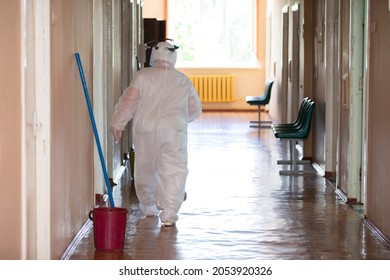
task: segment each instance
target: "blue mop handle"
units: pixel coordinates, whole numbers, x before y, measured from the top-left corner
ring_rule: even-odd
[[[83,87],[87,104],[92,125],[97,146],[104,175],[108,194],[111,207],[115,207],[111,188],[103,155],[99,138],[97,130],[94,116],[91,104],[89,97],[88,90],[84,75],[79,53],[75,53],[75,55],[77,62],[81,80]]]

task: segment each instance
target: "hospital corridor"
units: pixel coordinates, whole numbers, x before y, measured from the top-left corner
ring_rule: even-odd
[[[289,167],[277,165],[277,160],[286,158],[288,154],[286,143],[275,138],[270,128],[249,128],[249,120],[257,117],[255,112],[204,112],[198,119],[189,125],[189,173],[186,189],[188,197],[181,207],[177,224],[172,227],[163,227],[158,217],[145,217],[139,209],[131,179],[129,163],[119,184],[113,188],[113,195],[118,207],[124,207],[128,209],[125,245],[122,251],[111,252],[95,250],[92,224],[77,238],[64,255],[62,259],[79,260],[103,259],[156,260],[320,260],[362,260],[366,259],[385,260],[390,259],[390,250],[362,220],[359,211],[344,203],[336,194],[334,185],[319,174],[299,176],[280,176],[278,171]]]
[[[0,192],[4,202],[0,204],[0,260],[26,261],[33,260],[199,260],[203,261],[274,260],[390,260],[390,152],[388,141],[390,137],[388,110],[390,81],[390,1],[386,0],[52,0],[0,0],[0,96]],[[95,243],[98,219],[95,213],[123,209],[121,219],[124,243],[120,249],[102,250]],[[359,267],[351,269],[343,268],[345,273],[367,271]],[[255,127],[258,122],[266,127]]]

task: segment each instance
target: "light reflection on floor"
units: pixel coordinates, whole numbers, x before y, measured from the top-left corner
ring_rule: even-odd
[[[121,196],[120,204],[129,209],[129,213],[125,249],[121,252],[95,252],[93,242],[93,228],[88,232],[69,258],[74,259],[178,259],[186,260],[231,259],[241,260],[246,259],[390,259],[390,252],[371,231],[366,228],[354,211],[336,196],[334,187],[320,175],[290,176],[280,176],[279,171],[282,167],[275,162],[279,159],[287,159],[287,145],[275,139],[270,129],[249,129],[248,120],[256,117],[255,113],[203,113],[201,117],[189,126],[189,174],[187,182],[188,197],[181,208],[179,221],[176,226],[169,228],[161,227],[158,217],[145,218],[140,211],[133,190],[130,191],[127,169],[120,184],[114,188],[115,195]]]

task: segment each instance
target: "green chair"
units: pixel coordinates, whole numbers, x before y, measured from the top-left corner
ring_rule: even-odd
[[[303,125],[304,115],[306,114],[307,108],[310,103],[311,99],[307,97],[305,97],[302,101],[300,105],[299,111],[296,120],[290,123],[280,124],[275,124],[271,125],[273,132],[285,131],[297,129]]]
[[[249,122],[254,124],[256,125],[251,125],[249,126],[255,128],[266,127],[270,127],[271,121],[262,121],[261,118],[261,107],[266,105],[269,104],[271,97],[272,88],[274,81],[270,79],[269,78],[266,82],[263,94],[259,96],[248,96],[246,97],[246,101],[249,105],[258,107],[258,120],[256,121],[251,121]],[[263,124],[269,124],[267,125],[261,125]]]
[[[274,134],[276,138],[287,141],[289,142],[290,156],[290,160],[278,160],[277,164],[291,164],[292,166],[290,170],[282,170],[278,173],[281,175],[298,175],[311,174],[316,173],[315,169],[299,169],[297,164],[306,164],[311,162],[307,160],[299,160],[296,154],[295,144],[299,141],[303,140],[307,138],[310,132],[313,113],[315,103],[311,100],[303,100],[301,104],[300,114],[297,119],[298,124],[295,126],[285,126],[284,129],[274,130]]]

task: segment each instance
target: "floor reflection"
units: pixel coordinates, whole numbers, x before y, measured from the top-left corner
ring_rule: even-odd
[[[120,182],[113,191],[121,194],[121,206],[129,209],[125,249],[121,252],[109,253],[95,252],[92,239],[93,229],[82,239],[69,258],[74,259],[155,259],[159,260],[176,259],[188,260],[241,259],[289,260],[296,259],[390,259],[390,251],[365,225],[357,214],[336,195],[334,187],[319,174],[294,177],[279,175],[280,166],[276,160],[287,158],[287,144],[276,139],[270,130],[249,128],[249,120],[256,117],[256,113],[205,113],[189,127],[189,167],[190,171],[187,182],[188,197],[182,207],[177,225],[169,228],[162,227],[158,217],[145,218],[140,212],[127,168]]]

